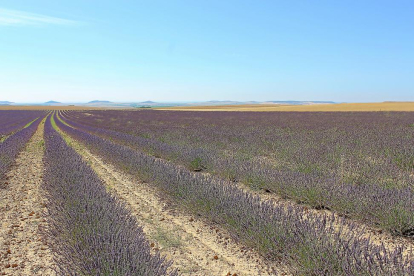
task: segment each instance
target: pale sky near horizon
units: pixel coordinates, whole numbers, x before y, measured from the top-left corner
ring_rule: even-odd
[[[153,0],[149,1],[98,1],[2,0],[0,4],[0,101],[27,102],[43,102],[51,100],[63,102],[84,102],[93,100],[128,101],[197,101],[220,100],[256,101],[279,100],[320,100],[345,102],[414,101],[414,1],[355,0],[345,1],[275,1],[212,0],[206,1]]]

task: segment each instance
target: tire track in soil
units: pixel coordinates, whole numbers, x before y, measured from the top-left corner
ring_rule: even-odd
[[[43,138],[44,124],[45,120],[43,120],[23,151],[18,156],[15,163],[11,169],[6,175],[5,186],[0,192],[0,275],[55,275],[51,268],[53,264],[53,256],[47,244],[45,244],[42,238],[41,229],[46,226],[46,220],[42,215],[46,210],[40,186],[41,186],[43,174],[43,163],[42,159],[44,153]]]
[[[200,218],[185,214],[173,208],[171,204],[166,200],[149,184],[140,182],[131,176],[119,171],[111,165],[102,161],[99,156],[94,155],[80,143],[59,131],[73,148],[87,161],[104,182],[109,190],[127,205],[142,227],[151,245],[154,252],[159,250],[161,254],[174,261],[173,268],[177,268],[181,275],[202,276],[223,275],[233,275],[237,276],[246,275],[290,275],[282,265],[268,262],[261,257],[255,251],[238,244],[231,240],[230,235],[224,230],[219,227],[213,226],[204,221]]]

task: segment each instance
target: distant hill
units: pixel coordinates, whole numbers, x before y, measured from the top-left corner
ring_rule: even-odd
[[[113,102],[107,101],[96,100],[88,102],[88,104],[108,104]]]
[[[94,100],[85,104],[81,104],[79,105],[98,107],[103,107],[126,108],[151,108],[158,107],[181,106],[212,106],[235,105],[255,105],[268,104],[291,105],[305,105],[320,104],[324,104],[335,103],[330,101],[269,101],[265,102],[253,101],[243,101],[219,100],[214,100],[202,102],[194,102],[172,103],[167,103],[150,101],[136,102],[115,102],[98,100]]]
[[[211,100],[213,101],[201,102],[192,102],[183,104],[181,105],[190,106],[201,106],[226,105],[234,105],[251,104],[258,104],[261,102],[253,101],[248,101],[244,102],[227,100],[228,101]]]
[[[172,105],[169,102],[168,104],[164,103],[158,103],[153,101],[133,102],[115,102],[98,100],[94,100],[85,104],[78,104],[81,105],[95,107],[99,107],[120,108],[144,108],[142,107],[149,108],[161,106],[168,106]]]
[[[45,102],[44,105],[58,105],[63,104],[61,102],[53,101],[47,101],[49,102]]]
[[[95,100],[85,103],[78,103],[74,102],[68,103],[63,103],[56,101],[51,100],[47,102],[39,104],[40,103],[35,103],[31,104],[27,103],[19,103],[23,105],[58,106],[64,106],[69,104],[78,106],[93,107],[120,108],[153,108],[166,107],[181,106],[185,107],[192,106],[214,106],[237,105],[296,105],[332,104],[336,103],[331,101],[243,101],[219,100],[215,100],[200,102],[156,102],[148,100],[149,101],[135,102],[113,102],[105,100]],[[17,104],[7,101],[0,101],[0,105],[15,105]]]
[[[81,105],[93,107],[119,107],[119,104],[110,101],[102,100],[94,100],[84,104],[79,104]]]

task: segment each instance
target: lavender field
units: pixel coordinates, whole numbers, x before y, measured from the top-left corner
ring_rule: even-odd
[[[263,190],[314,208],[332,210],[346,217],[351,217],[401,236],[414,236],[414,203],[413,199],[414,177],[414,112],[376,112],[336,113],[310,112],[268,113],[240,112],[194,112],[160,111],[138,112],[94,111],[85,113],[79,112],[63,113],[62,117],[70,124],[78,128],[155,157],[164,159],[193,171],[206,172],[228,181],[239,182],[253,190]]]
[[[414,232],[414,112],[213,112],[133,110],[74,110],[68,111],[0,111],[0,133],[4,133],[0,143],[1,205],[3,230],[0,234],[0,258],[2,275],[148,275],[414,275],[414,258],[412,251]],[[24,176],[28,183],[18,177],[18,168],[33,167],[35,162],[39,169]],[[21,258],[23,251],[32,251],[30,259]],[[25,205],[30,198],[33,202]]]
[[[414,1],[176,1],[46,1],[21,1],[5,0],[0,3],[0,242],[0,276],[414,276],[414,35]]]

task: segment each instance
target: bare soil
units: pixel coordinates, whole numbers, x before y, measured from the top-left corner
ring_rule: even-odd
[[[43,139],[44,121],[42,121],[34,135],[26,146],[25,150],[20,153],[13,168],[7,173],[6,178],[3,182],[3,186],[0,190],[0,275],[55,275],[51,268],[53,263],[53,257],[49,248],[42,239],[42,228],[46,226],[46,221],[42,214],[45,212],[44,202],[40,187],[42,182],[43,168],[43,164],[42,160],[44,152]]]

